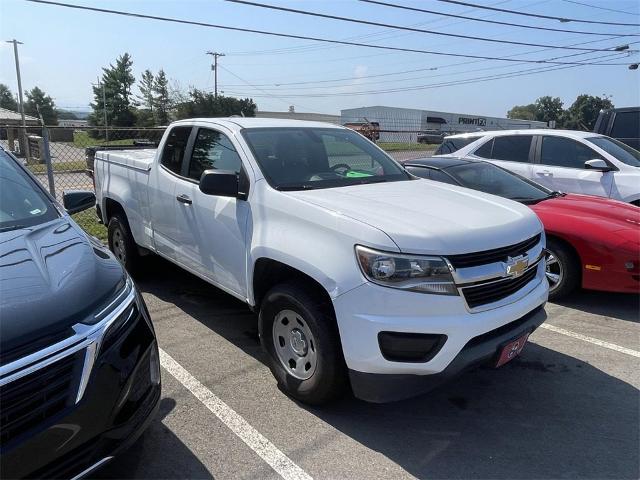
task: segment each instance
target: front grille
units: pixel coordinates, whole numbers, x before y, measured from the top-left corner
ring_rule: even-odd
[[[517,244],[485,251],[466,254],[447,256],[448,260],[454,268],[467,268],[492,263],[507,261],[508,257],[515,257],[525,253],[539,243],[541,238],[541,233],[537,235]]]
[[[29,355],[66,339],[74,335],[73,329],[69,328],[53,333],[50,332],[38,338],[30,338],[28,342],[11,349],[4,349],[0,350],[0,366],[8,364],[16,360]]]
[[[467,287],[461,289],[469,308],[473,308],[495,302],[507,297],[518,291],[535,278],[538,268],[538,263],[521,276],[516,278],[510,278],[489,283],[484,283]]]
[[[82,351],[63,358],[49,365],[0,387],[0,445],[4,445],[25,432],[39,425],[60,412],[69,404],[75,400],[76,376],[74,372]]]

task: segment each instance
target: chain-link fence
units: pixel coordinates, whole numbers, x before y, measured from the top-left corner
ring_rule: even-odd
[[[107,131],[93,127],[80,128],[52,127],[23,127],[0,125],[0,143],[6,149],[13,152],[47,189],[62,203],[62,195],[65,190],[93,190],[93,160],[95,152],[100,149],[145,148],[155,148],[164,132],[164,128],[111,128]],[[106,240],[106,227],[98,222],[95,208],[73,215],[74,220],[87,231],[102,240]]]
[[[93,160],[96,151],[110,149],[156,148],[166,128],[119,128],[81,127],[24,127],[4,125],[0,127],[0,144],[20,158],[27,167],[45,187],[62,203],[62,195],[65,190],[93,190]],[[392,128],[385,127],[390,122],[378,120],[367,119],[349,122],[346,126],[359,132],[376,143],[398,161],[428,156],[434,152],[442,137],[436,135],[424,139],[420,134],[424,134],[408,123],[406,128],[396,122]],[[106,239],[106,227],[99,223],[94,208],[72,216],[79,225],[93,235],[104,240]]]

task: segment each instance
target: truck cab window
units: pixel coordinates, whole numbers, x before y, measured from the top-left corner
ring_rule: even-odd
[[[169,134],[166,140],[161,159],[161,165],[176,174],[181,174],[182,163],[187,144],[191,131],[192,127],[185,127],[179,126],[173,128]]]
[[[212,169],[230,171],[239,173],[241,168],[241,160],[230,140],[222,133],[209,129],[201,128],[198,132],[194,145],[188,169],[188,177],[198,181],[205,170]]]

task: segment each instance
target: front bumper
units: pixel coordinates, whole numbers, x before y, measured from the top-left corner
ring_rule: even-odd
[[[349,369],[349,374],[353,391],[358,398],[371,402],[381,403],[400,400],[427,392],[450,379],[474,367],[496,358],[500,346],[527,333],[534,331],[547,317],[542,305],[523,317],[497,329],[473,338],[467,343],[453,360],[442,372],[430,375],[381,374],[364,373]]]
[[[82,473],[89,474],[95,465],[116,455],[138,438],[152,419],[159,403],[161,387],[160,380],[158,348],[153,329],[145,314],[130,323],[112,344],[97,357],[83,397],[78,404],[71,403],[63,410],[3,445],[1,450],[0,478],[73,478]]]
[[[433,376],[444,372],[453,362],[460,362],[459,355],[472,339],[509,325],[543,306],[548,298],[548,285],[542,261],[533,280],[520,291],[504,299],[499,306],[472,313],[460,296],[442,296],[408,292],[366,283],[334,299],[334,307],[340,333],[345,361],[350,372],[355,395],[361,398],[376,401],[382,401],[383,395],[376,393],[369,395],[364,387],[372,382],[361,380],[371,378],[371,374],[383,377],[395,376],[402,378]],[[442,335],[447,337],[435,355],[428,357],[426,361],[395,361],[385,358],[381,351],[378,335],[382,332],[393,332]],[[544,311],[531,320],[536,326],[544,322]],[[410,396],[403,393],[395,399]],[[492,348],[497,348],[498,342]]]

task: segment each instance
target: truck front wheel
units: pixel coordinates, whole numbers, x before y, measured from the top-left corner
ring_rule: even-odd
[[[259,323],[261,343],[268,355],[270,369],[281,387],[286,393],[307,404],[318,405],[326,403],[342,395],[347,387],[347,372],[343,357],[336,323],[330,306],[322,305],[321,299],[308,290],[297,285],[287,283],[273,287],[266,295],[260,308]]]
[[[108,244],[109,248],[114,254],[118,260],[130,274],[134,274],[139,266],[140,258],[135,242],[131,234],[128,223],[125,216],[120,214],[116,214],[110,218],[108,225]]]

